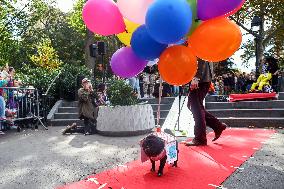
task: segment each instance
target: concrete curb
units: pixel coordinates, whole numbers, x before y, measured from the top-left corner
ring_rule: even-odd
[[[47,122],[50,123],[54,118],[55,113],[58,113],[58,108],[62,106],[63,100],[58,100],[60,101],[57,101],[50,111],[47,116]]]

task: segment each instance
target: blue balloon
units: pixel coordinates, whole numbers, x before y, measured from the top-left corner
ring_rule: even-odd
[[[185,44],[186,40],[185,39],[181,39],[181,40],[175,43],[175,45],[181,45]]]
[[[185,36],[190,30],[192,23],[192,12],[190,6],[186,0],[156,0],[148,9],[146,16],[146,26],[148,31],[152,38],[161,43],[166,44],[173,44],[177,42]]]
[[[145,60],[152,60],[157,58],[160,57],[161,53],[166,49],[168,45],[159,43],[152,38],[149,34],[147,30],[145,25],[143,25],[136,29],[136,30],[133,34],[131,40],[131,46],[136,55],[141,58]]]

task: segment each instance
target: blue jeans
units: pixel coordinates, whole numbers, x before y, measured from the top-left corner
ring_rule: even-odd
[[[5,114],[6,104],[4,99],[1,95],[0,97],[0,116],[1,118],[5,118]]]
[[[179,95],[179,86],[173,86],[173,94],[175,95]]]

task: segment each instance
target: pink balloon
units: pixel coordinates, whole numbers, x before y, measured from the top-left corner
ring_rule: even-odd
[[[86,25],[88,29],[97,34],[99,34],[105,36],[121,33],[125,31],[126,27],[122,16],[116,4],[111,0],[88,0],[86,4],[84,5],[82,14],[84,22]]]
[[[139,24],[145,24],[145,18],[147,10],[150,5],[154,0],[118,0],[117,3],[118,6],[120,10],[124,17],[133,22]]]

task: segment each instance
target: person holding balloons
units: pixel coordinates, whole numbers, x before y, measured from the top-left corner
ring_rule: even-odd
[[[198,68],[197,72],[190,85],[190,90],[188,104],[189,109],[192,111],[195,122],[194,131],[195,138],[190,142],[185,143],[186,146],[202,146],[207,145],[206,130],[206,124],[213,129],[215,133],[215,138],[212,140],[215,141],[221,136],[222,132],[226,129],[227,125],[225,123],[221,123],[218,119],[205,110],[203,103],[204,99],[207,94],[209,90],[212,79],[212,74],[210,66],[208,62],[198,59]]]

